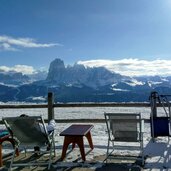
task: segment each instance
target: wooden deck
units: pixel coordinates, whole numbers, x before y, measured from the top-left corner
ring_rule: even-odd
[[[84,162],[66,162],[68,161],[60,162],[59,160],[59,156],[53,158],[53,163],[51,167],[50,171],[108,171],[112,170],[119,171],[126,171],[130,169],[130,168],[135,171],[140,171],[141,169],[140,167],[132,165],[125,163],[118,163],[111,161],[111,162],[107,164],[103,164],[102,161],[104,158],[104,156],[100,156],[96,158],[92,161]],[[19,167],[13,167],[13,170],[16,171],[44,171],[48,170],[47,167],[48,166],[30,166],[32,167],[26,166],[21,166]],[[23,163],[27,163],[34,159],[35,159],[35,157],[33,157],[32,153],[28,153],[27,157],[25,157],[24,153],[20,153],[20,156],[16,158],[15,162],[17,162],[19,161]],[[0,170],[7,171],[9,167],[10,163],[11,156],[7,156],[5,157],[4,158],[4,166],[0,168]],[[40,155],[40,156],[36,158],[37,160],[41,161],[42,160],[47,160],[47,157],[44,157]]]
[[[41,154],[37,157],[35,157],[33,153],[29,152],[28,152],[26,157],[22,151],[18,157],[15,157],[15,163],[20,163],[18,162],[25,164],[23,163],[28,163],[34,160],[41,162],[42,161],[48,161],[48,156],[46,154],[42,155]],[[13,167],[13,170],[17,171],[21,170],[19,171],[25,171],[29,170],[28,171],[32,170],[36,171],[43,170],[48,170],[47,167],[48,166],[20,166],[18,167]],[[6,155],[5,157],[4,155],[3,161],[4,167],[3,165],[2,170],[8,170],[9,166],[10,166],[10,162],[11,158],[12,155]],[[60,159],[57,157],[53,157],[53,159],[52,163],[54,164]],[[56,170],[53,166],[53,164],[50,170]]]
[[[126,163],[124,164],[118,161],[112,161],[107,164],[104,164],[103,161],[105,159],[105,155],[100,155],[98,156],[94,155],[95,151],[89,151],[89,149],[86,145],[86,156],[89,158],[84,162],[83,162],[80,155],[79,149],[77,146],[72,152],[71,148],[67,151],[67,155],[64,161],[61,161],[60,158],[61,158],[62,146],[60,145],[61,146],[56,146],[56,155],[52,160],[52,165],[50,171],[108,171],[112,170],[119,171],[126,171],[128,166],[129,166],[130,169],[131,167],[135,168],[135,166]],[[15,161],[16,163],[20,161],[20,163],[28,163],[33,160],[44,161],[48,160],[48,154],[41,154],[37,157],[35,157],[33,152],[30,148],[31,151],[27,152],[27,156],[26,157],[24,151],[20,151],[20,155],[15,157]],[[10,153],[3,155],[3,167],[0,168],[0,170],[5,171],[7,171],[10,165],[11,158],[13,149],[10,143],[6,142],[3,145],[3,149],[6,151],[10,149]],[[19,167],[13,167],[13,171],[44,171],[48,170],[46,166],[30,166],[32,167],[26,166],[21,166]],[[140,171],[140,168],[139,170],[135,169],[135,171]],[[94,157],[92,159],[91,155],[92,156]]]

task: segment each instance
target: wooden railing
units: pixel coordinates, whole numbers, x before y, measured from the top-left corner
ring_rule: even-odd
[[[54,97],[53,93],[49,92],[48,95],[48,103],[46,104],[2,104],[0,105],[0,109],[28,109],[43,108],[47,109],[48,117],[47,117],[48,119],[44,121],[47,122],[51,119],[54,118],[58,124],[59,123],[103,123],[104,121],[104,119],[66,119],[55,119],[54,115],[54,108],[61,108],[72,107],[70,108],[79,107],[117,107],[145,107],[149,108],[150,107],[150,103],[146,102],[142,103],[105,103],[54,103]],[[162,105],[158,103],[155,105],[158,107],[162,107]],[[146,119],[146,122],[149,122],[149,119]],[[0,124],[2,124],[2,121],[0,121]]]

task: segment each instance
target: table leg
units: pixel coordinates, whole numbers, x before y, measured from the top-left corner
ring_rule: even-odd
[[[63,160],[65,158],[67,150],[69,144],[72,143],[73,147],[72,145],[72,148],[76,146],[74,145],[77,144],[79,146],[82,159],[84,161],[86,160],[85,155],[84,145],[83,140],[83,136],[71,136],[73,137],[69,136],[65,136],[64,139],[63,147],[62,151],[61,160]]]
[[[86,160],[84,147],[83,136],[79,136],[78,138],[77,136],[77,142],[76,142],[78,145],[79,146],[82,159],[84,162]]]
[[[65,158],[68,147],[69,144],[73,142],[71,137],[65,136],[64,139],[63,147],[62,151],[61,160],[63,160]]]
[[[92,140],[91,133],[89,131],[85,136],[87,139],[89,143],[90,148],[93,149],[94,148]]]
[[[2,144],[0,144],[0,167],[4,166],[3,165],[2,156]]]

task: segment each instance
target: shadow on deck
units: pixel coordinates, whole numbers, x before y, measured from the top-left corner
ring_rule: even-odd
[[[141,169],[142,168],[134,163],[122,163],[118,161],[112,161],[109,163],[106,164],[102,162],[105,158],[105,156],[103,155],[99,156],[95,156],[91,161],[82,162],[79,157],[73,161],[67,159],[67,158],[63,161],[61,163],[60,158],[60,157],[58,154],[57,157],[53,157],[52,165],[50,171],[114,171],[112,170],[119,171],[130,171],[128,170],[135,171],[140,171]],[[37,157],[34,156],[33,153],[28,153],[28,154],[25,158],[25,154],[21,152],[19,156],[15,158],[17,159],[15,160],[16,164],[19,160],[22,163],[26,163],[30,162],[35,159],[41,161],[41,160],[44,161],[48,159],[48,156],[44,155],[41,155]],[[19,167],[13,167],[13,170],[18,171],[44,171],[48,170],[46,166],[21,166]],[[11,155],[8,155],[3,158],[4,167],[0,168],[3,171],[7,171],[9,167],[10,163]],[[88,151],[86,155],[90,154],[89,153]],[[73,154],[69,154],[67,155],[71,155]]]

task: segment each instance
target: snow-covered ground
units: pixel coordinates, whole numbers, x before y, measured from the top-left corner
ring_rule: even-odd
[[[158,137],[155,142],[151,142],[150,129],[150,124],[145,122],[144,131],[144,154],[147,158],[145,163],[144,170],[149,171],[154,170],[158,171],[165,170],[171,170],[171,140],[167,137]],[[150,115],[150,108],[118,108],[101,107],[97,108],[64,108],[66,109],[61,108],[55,109],[55,119],[64,119],[85,118],[104,118],[104,112],[141,112],[142,118],[149,119]],[[91,132],[94,145],[95,148],[86,156],[87,160],[89,161],[93,160],[93,158],[104,155],[106,154],[107,140],[106,125],[101,123],[93,123],[94,127]],[[0,116],[17,116],[23,113],[34,115],[43,115],[46,119],[47,110],[43,109],[31,109],[27,109],[8,110],[4,109],[0,111]],[[57,123],[55,134],[57,151],[57,155],[60,156],[63,143],[63,137],[59,136],[60,132],[72,124],[71,122],[66,124],[62,123]],[[80,155],[77,147],[67,157],[67,163],[76,159]],[[162,108],[158,112],[159,115],[166,116]],[[85,138],[86,151],[90,150],[88,149],[88,143]]]

